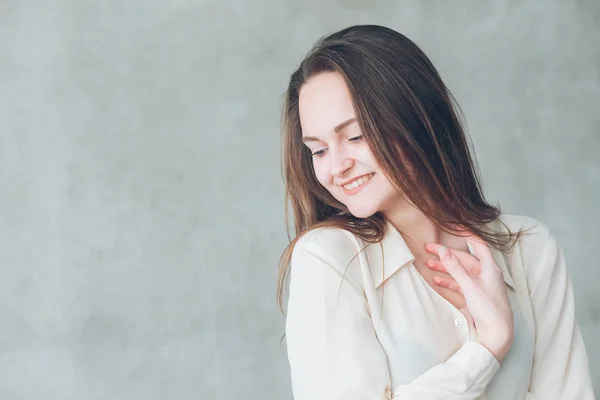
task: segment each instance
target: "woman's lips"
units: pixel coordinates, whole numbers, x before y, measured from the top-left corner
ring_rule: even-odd
[[[375,173],[371,173],[360,178],[357,180],[363,179],[363,181],[365,177],[368,177],[363,183],[351,189],[348,189],[342,186],[342,189],[345,195],[350,195],[348,196],[354,195],[358,193],[366,186],[370,183]]]

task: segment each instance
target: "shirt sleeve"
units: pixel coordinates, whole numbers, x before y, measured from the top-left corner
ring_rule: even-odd
[[[292,389],[295,400],[348,400],[352,399],[369,400],[395,399],[408,400],[475,399],[481,396],[499,368],[499,363],[487,349],[477,342],[467,342],[448,360],[435,366],[408,383],[392,387],[386,355],[377,338],[361,283],[347,277],[346,265],[339,265],[315,242],[298,243],[292,254],[290,286],[286,325],[286,337],[292,384]]]
[[[593,400],[594,397],[587,355],[580,330],[575,318],[574,298],[571,281],[567,271],[562,250],[551,234],[550,238],[544,250],[539,265],[526,273],[532,302],[535,330],[535,346],[532,373],[529,390],[536,399]]]

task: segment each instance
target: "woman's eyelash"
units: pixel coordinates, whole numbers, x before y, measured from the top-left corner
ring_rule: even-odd
[[[315,153],[311,153],[311,156],[315,156],[318,157],[323,156],[326,150],[327,149],[322,149],[324,150],[320,150],[313,152]],[[347,139],[350,141],[358,141],[362,139],[364,137],[361,135]]]

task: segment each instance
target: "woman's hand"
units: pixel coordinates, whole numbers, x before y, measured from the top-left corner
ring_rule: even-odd
[[[477,340],[485,347],[501,362],[509,351],[512,344],[514,333],[514,319],[503,277],[502,272],[494,260],[489,248],[478,238],[472,237],[469,242],[475,251],[476,257],[464,252],[449,249],[438,244],[431,243],[426,246],[427,251],[431,253],[437,252],[441,261],[432,260],[426,263],[428,267],[435,270],[448,273],[449,277],[435,277],[434,283],[460,293],[464,296],[468,308],[473,319],[477,335]]]

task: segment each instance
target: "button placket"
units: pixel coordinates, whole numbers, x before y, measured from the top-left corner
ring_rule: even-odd
[[[469,339],[470,334],[469,329],[468,321],[461,312],[460,315],[456,315],[454,321],[453,319],[453,323],[456,329],[459,330],[461,339],[464,341],[470,340]]]

